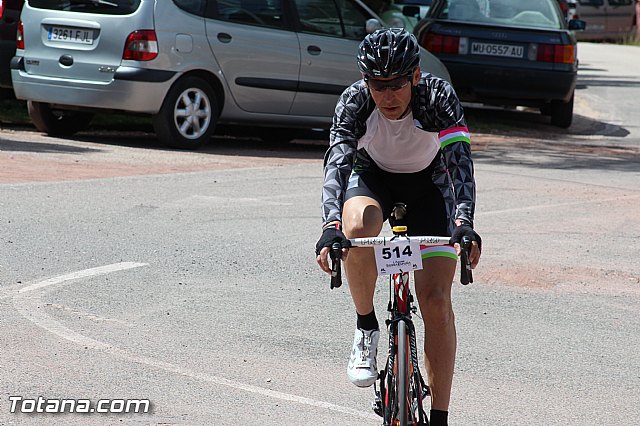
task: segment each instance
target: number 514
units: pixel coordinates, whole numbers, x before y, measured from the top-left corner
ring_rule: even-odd
[[[412,257],[412,251],[410,245],[406,245],[401,252],[401,248],[397,246],[392,248],[387,247],[382,249],[382,259],[390,259],[394,254],[396,259],[404,256]]]

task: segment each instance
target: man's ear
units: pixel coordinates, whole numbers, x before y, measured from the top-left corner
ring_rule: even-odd
[[[417,86],[420,79],[421,73],[419,65],[414,71],[412,84],[414,85],[412,86]]]

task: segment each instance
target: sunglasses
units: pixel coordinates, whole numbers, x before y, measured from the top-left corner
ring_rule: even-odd
[[[394,92],[400,90],[407,86],[412,80],[412,75],[410,74],[408,75],[402,76],[389,80],[381,80],[365,78],[366,83],[369,88],[377,92],[384,92],[387,88]]]

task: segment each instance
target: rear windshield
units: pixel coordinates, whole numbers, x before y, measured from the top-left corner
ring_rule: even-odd
[[[121,15],[130,14],[136,11],[140,4],[141,0],[28,0],[28,4],[34,8],[64,11],[114,15]]]
[[[448,6],[443,8],[437,17],[441,19],[491,24],[546,28],[562,29],[562,18],[555,2],[558,0],[447,0]]]

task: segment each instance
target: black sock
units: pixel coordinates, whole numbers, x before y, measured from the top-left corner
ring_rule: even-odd
[[[369,314],[363,315],[357,314],[357,328],[368,331],[371,330],[375,330],[379,329],[379,325],[375,313],[375,308]]]
[[[430,414],[430,420],[429,422],[430,426],[448,426],[448,411],[444,411],[431,409]]]

